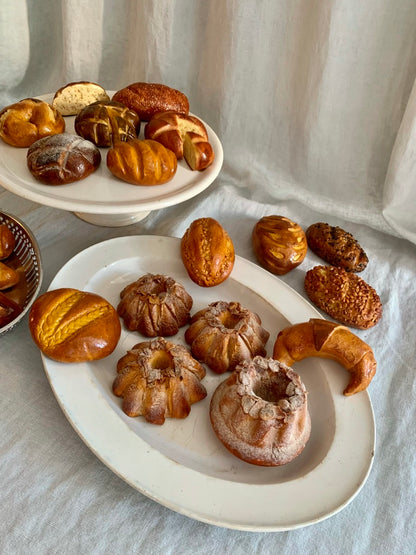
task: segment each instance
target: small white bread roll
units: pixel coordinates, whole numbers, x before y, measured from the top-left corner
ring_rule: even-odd
[[[68,116],[77,115],[82,109],[96,101],[109,101],[110,99],[105,89],[98,84],[86,81],[81,81],[79,82],[73,82],[68,84],[56,91],[52,104],[63,116]]]

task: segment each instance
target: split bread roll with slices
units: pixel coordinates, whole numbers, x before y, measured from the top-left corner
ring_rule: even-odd
[[[366,389],[370,383],[376,372],[376,361],[371,347],[353,333],[345,326],[322,319],[311,319],[307,322],[296,324],[283,329],[278,335],[273,349],[273,358],[291,367],[294,362],[310,357],[318,357],[331,359],[336,361],[347,369],[351,374],[349,382],[344,391],[344,395],[352,395]]]
[[[80,81],[76,82],[72,82],[57,90],[52,101],[52,106],[58,110],[63,116],[70,116],[77,115],[82,109],[91,104],[98,101],[109,101],[110,97],[109,96],[103,87],[96,83],[85,81]]]
[[[36,299],[29,313],[29,328],[34,342],[43,353],[50,358],[60,362],[82,362],[101,359],[111,354],[117,345],[121,334],[121,326],[119,318],[115,309],[107,300],[96,294],[69,288],[60,288],[45,293]]]

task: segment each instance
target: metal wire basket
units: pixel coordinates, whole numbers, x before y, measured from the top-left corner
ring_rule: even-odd
[[[14,250],[11,256],[3,262],[11,266],[18,271],[21,277],[18,285],[16,285],[16,291],[5,292],[15,301],[17,296],[18,304],[22,307],[22,312],[12,321],[0,328],[0,335],[9,331],[17,324],[21,321],[30,308],[39,293],[42,284],[43,274],[40,251],[36,239],[30,230],[23,222],[13,215],[2,212],[0,212],[0,224],[6,224],[13,233],[16,242]]]

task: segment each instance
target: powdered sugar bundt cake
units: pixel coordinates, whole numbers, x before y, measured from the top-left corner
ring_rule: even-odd
[[[175,344],[160,337],[137,344],[118,361],[117,368],[118,374],[113,383],[113,394],[123,398],[122,409],[129,417],[144,416],[148,422],[160,425],[164,423],[166,417],[177,418],[185,418],[190,413],[191,405],[205,398],[207,394],[205,387],[200,382],[205,375],[205,370],[201,364],[195,360],[184,346]]]
[[[119,316],[123,318],[128,330],[137,331],[148,337],[165,336],[171,336],[176,334],[180,328],[188,322],[193,301],[183,286],[170,277],[158,274],[149,274],[141,277],[136,281],[126,286],[119,295],[121,299],[117,309]]]
[[[190,325],[185,334],[185,339],[190,346],[193,356],[206,364],[215,372],[219,374],[233,370],[241,361],[250,360],[257,355],[265,356],[266,352],[264,347],[269,337],[269,333],[261,325],[260,317],[256,314],[243,307],[237,302],[217,301],[196,313],[191,319]]]
[[[299,376],[290,368],[273,359],[257,356],[252,361],[244,362],[238,366],[231,376],[219,385],[212,396],[210,407],[210,416],[213,429],[219,439],[229,451],[241,459],[252,464],[266,466],[280,466],[288,463],[301,453],[309,439],[311,427],[307,403],[307,392]]]

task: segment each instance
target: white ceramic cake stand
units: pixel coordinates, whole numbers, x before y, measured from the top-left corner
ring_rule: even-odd
[[[59,186],[51,186],[40,183],[29,172],[26,162],[27,149],[12,147],[0,140],[0,185],[19,196],[41,204],[73,212],[80,218],[95,225],[116,227],[132,224],[145,218],[151,211],[178,204],[198,195],[213,182],[220,172],[223,161],[223,151],[221,143],[213,130],[204,121],[215,156],[214,163],[202,172],[192,171],[183,160],[179,161],[177,171],[173,179],[166,184],[154,186],[136,186],[122,181],[113,176],[106,166],[107,148],[100,149],[102,158],[100,166],[92,175],[78,182]],[[74,117],[65,117],[66,132],[74,133]],[[48,102],[52,102],[53,94],[48,94],[37,97]],[[142,122],[141,139],[145,124]],[[114,91],[107,91],[111,98]]]

